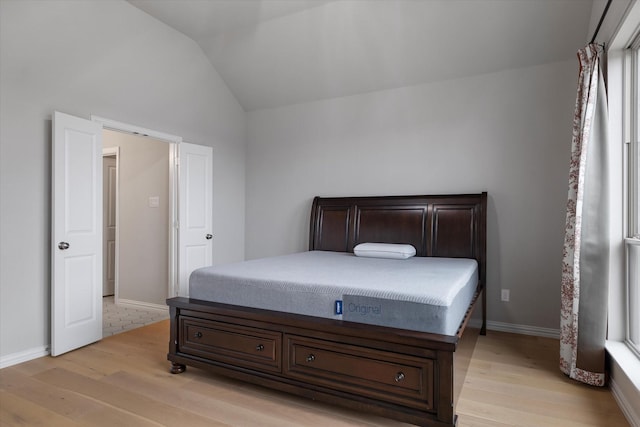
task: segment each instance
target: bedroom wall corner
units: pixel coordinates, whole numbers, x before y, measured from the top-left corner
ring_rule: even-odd
[[[433,194],[488,191],[488,319],[499,324],[555,330],[559,328],[561,262],[569,159],[577,66],[573,57],[564,61],[433,83],[279,108],[251,111],[248,116],[246,252],[248,259],[307,250],[310,205],[314,196],[333,196]],[[511,289],[511,302],[500,302],[500,288]]]

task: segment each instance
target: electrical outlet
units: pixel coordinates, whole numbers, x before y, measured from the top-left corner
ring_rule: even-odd
[[[501,301],[505,302],[509,302],[510,298],[510,290],[508,289],[502,289],[501,292]]]

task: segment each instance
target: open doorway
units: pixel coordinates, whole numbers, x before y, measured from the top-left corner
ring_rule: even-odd
[[[118,155],[118,147],[103,149],[103,278],[102,282],[103,286],[103,297],[115,296],[115,279],[116,269],[115,265],[116,229],[117,225],[116,218],[117,207]]]
[[[103,337],[145,325],[168,317],[165,301],[168,295],[170,252],[170,187],[170,168],[172,143],[136,134],[105,129],[103,133]]]
[[[51,355],[56,356],[102,339],[102,251],[102,155],[103,129],[110,129],[129,134],[148,136],[168,143],[170,160],[163,165],[169,172],[169,222],[168,267],[164,268],[145,258],[145,253],[134,253],[131,257],[148,266],[151,271],[168,270],[165,292],[151,302],[144,302],[150,296],[134,287],[141,298],[134,296],[126,303],[147,308],[160,307],[165,311],[164,296],[188,296],[188,278],[192,270],[212,264],[212,246],[213,152],[210,147],[186,143],[179,137],[95,116],[89,120],[55,111],[52,117],[52,140],[51,251]],[[116,230],[116,254],[115,297],[119,296],[118,275],[120,261],[124,259],[118,248],[124,230]],[[140,231],[145,227],[144,223],[129,233],[142,239]],[[146,198],[148,204],[156,205],[155,195]]]

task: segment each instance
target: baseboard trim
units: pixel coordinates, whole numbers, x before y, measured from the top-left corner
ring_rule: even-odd
[[[0,369],[1,369],[15,365],[35,359],[45,356],[50,354],[48,346],[43,346],[7,355],[0,358]]]
[[[495,331],[512,333],[517,334],[527,335],[559,339],[560,335],[560,329],[545,328],[526,325],[515,324],[493,321],[487,321],[487,329]]]
[[[124,299],[119,299],[115,304],[131,308],[145,308],[143,309],[153,310],[161,312],[168,312],[169,310],[168,306],[139,301]]]
[[[620,388],[615,381],[611,378],[609,382],[610,388],[613,396],[624,415],[629,423],[633,427],[640,427],[640,414],[637,413]]]

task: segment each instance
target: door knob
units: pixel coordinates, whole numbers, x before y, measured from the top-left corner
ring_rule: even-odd
[[[61,242],[58,244],[58,248],[61,250],[65,250],[69,248],[70,247],[69,243],[65,242]]]
[[[207,234],[206,237],[207,240],[213,239],[211,238],[213,237],[212,234]]]

